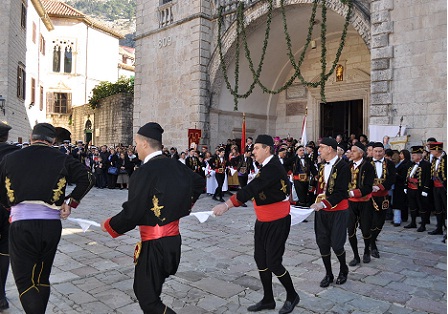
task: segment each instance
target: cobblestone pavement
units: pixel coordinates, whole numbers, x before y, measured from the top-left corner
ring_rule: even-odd
[[[319,283],[325,274],[314,237],[313,213],[308,221],[292,227],[283,263],[291,274],[295,285],[301,297],[301,301],[293,313],[447,313],[447,282],[446,245],[441,242],[441,236],[432,236],[386,223],[378,242],[381,259],[372,258],[371,263],[350,268],[349,279],[345,285],[320,288]],[[261,286],[253,256],[253,229],[255,218],[251,204],[248,208],[233,208],[222,217],[212,218],[201,225],[194,216],[181,219],[181,232],[183,239],[181,264],[177,273],[165,282],[162,300],[180,314],[225,313],[247,313],[246,307],[262,299]],[[62,237],[51,276],[52,289],[47,313],[98,313],[121,313],[125,314],[142,313],[133,293],[133,251],[139,232],[135,230],[114,240],[95,226],[84,233],[74,222],[64,221]],[[126,190],[102,190],[94,188],[85,198],[77,210],[73,210],[72,217],[91,219],[99,222],[121,210],[121,205],[128,195]],[[7,285],[7,295],[11,308],[3,313],[23,313],[12,278],[10,273]],[[285,293],[279,282],[274,278],[274,291],[277,302],[276,310],[261,312],[268,314],[277,313],[285,299]],[[206,195],[202,195],[192,211],[210,210],[217,203]],[[348,262],[353,256],[347,241],[346,248]],[[333,255],[334,269],[337,274],[338,266]],[[434,228],[435,220],[433,216],[429,230]]]

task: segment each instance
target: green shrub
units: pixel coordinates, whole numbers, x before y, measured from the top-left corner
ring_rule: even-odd
[[[99,105],[101,100],[107,97],[120,93],[124,93],[133,94],[134,90],[134,77],[129,78],[122,78],[118,79],[116,83],[113,83],[105,81],[99,83],[92,91],[92,96],[90,97],[88,102],[90,107],[93,109],[97,108]]]

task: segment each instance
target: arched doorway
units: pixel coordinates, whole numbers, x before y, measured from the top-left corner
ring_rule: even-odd
[[[300,138],[300,131],[303,118],[307,111],[307,128],[308,138],[316,138],[320,136],[320,129],[323,122],[320,109],[320,89],[303,87],[298,80],[285,92],[275,95],[264,93],[258,86],[248,98],[240,100],[237,113],[233,109],[233,97],[227,89],[219,68],[219,57],[216,51],[210,65],[210,71],[212,90],[210,116],[210,124],[217,125],[210,131],[210,141],[213,146],[241,129],[242,113],[246,113],[246,125],[253,133],[249,132],[248,136],[261,133],[267,133],[284,137],[288,134],[296,138]],[[337,80],[335,74],[329,80],[326,90],[327,102],[362,100],[362,130],[366,129],[368,124],[368,108],[370,88],[370,53],[367,43],[370,36],[370,24],[368,19],[355,12],[357,23],[353,20],[348,32],[346,44],[340,59],[341,66],[345,72],[342,80]],[[267,88],[275,89],[283,85],[294,72],[286,53],[286,46],[281,15],[277,13],[272,19],[270,36],[262,74],[260,79]],[[288,29],[291,36],[292,48],[297,58],[303,47],[308,29],[308,23],[311,12],[311,1],[290,1],[287,10]],[[265,24],[266,18],[259,7],[254,6],[249,14],[251,23],[247,28],[248,34],[247,38],[253,62],[256,66],[260,57],[261,46],[265,35]],[[327,63],[332,62],[337,50],[344,21],[343,12],[329,10],[327,16]],[[321,28],[315,28],[312,39],[316,42],[315,48],[308,51],[301,69],[302,74],[309,82],[320,75],[321,68],[320,57],[321,53],[319,32]],[[231,26],[225,36],[227,51],[226,57],[230,59],[227,74],[231,83],[234,83],[235,56],[235,29]],[[242,94],[248,89],[253,77],[248,67],[248,63],[242,51],[239,66],[239,89]],[[341,7],[333,4],[332,8],[336,10]]]
[[[92,140],[93,136],[92,123],[90,119],[88,118],[85,124],[85,130],[84,128],[85,138],[85,143],[89,144]]]

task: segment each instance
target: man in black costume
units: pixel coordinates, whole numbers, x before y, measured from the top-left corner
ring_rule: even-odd
[[[46,309],[50,294],[50,283],[49,279],[58,244],[61,236],[62,226],[60,219],[65,219],[71,214],[71,208],[76,208],[81,200],[94,185],[94,178],[91,172],[75,159],[53,148],[53,144],[56,137],[56,129],[49,123],[38,123],[33,129],[31,136],[31,146],[6,155],[0,164],[0,202],[6,208],[10,208],[10,218],[9,245],[11,264],[15,281],[19,294],[21,303],[26,313],[31,314],[44,314]],[[72,182],[77,185],[70,194],[65,197],[65,190],[67,182]]]
[[[9,233],[9,211],[4,208],[3,206],[0,210],[0,285],[1,283],[0,292],[0,311],[10,308],[9,307],[6,297],[5,287],[8,273],[9,265],[9,249],[8,245]],[[21,149],[17,146],[6,143],[8,139],[9,131],[12,127],[3,122],[0,122],[0,162],[3,158],[3,157],[12,152]]]
[[[181,250],[181,236],[179,230],[179,219],[190,214],[192,205],[203,191],[205,183],[203,178],[183,164],[172,158],[167,157],[162,154],[162,134],[164,130],[158,123],[150,122],[140,128],[135,137],[137,151],[142,162],[141,166],[135,171],[130,179],[128,200],[123,205],[122,211],[113,217],[106,220],[102,223],[102,229],[115,238],[139,226],[141,241],[137,244],[134,254],[135,270],[134,291],[144,314],[165,314],[176,313],[171,309],[163,304],[160,297],[165,279],[176,273],[180,262]]]

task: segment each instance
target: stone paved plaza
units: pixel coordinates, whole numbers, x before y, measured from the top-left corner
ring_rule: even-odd
[[[441,242],[441,236],[433,236],[392,226],[388,221],[378,241],[381,259],[373,259],[370,264],[350,268],[349,279],[345,285],[320,288],[319,283],[325,273],[314,238],[313,219],[311,214],[309,221],[292,227],[283,262],[291,274],[296,287],[301,297],[301,301],[293,313],[390,313],[394,314],[419,313],[447,313],[447,282],[446,245]],[[261,286],[253,256],[253,237],[254,213],[251,205],[247,208],[233,208],[222,217],[212,218],[201,225],[195,217],[187,217],[181,220],[181,231],[183,238],[183,254],[178,272],[165,283],[162,300],[180,314],[225,313],[229,314],[247,313],[246,307],[262,298]],[[52,289],[47,313],[105,313],[121,313],[125,314],[142,313],[132,291],[133,273],[133,251],[139,235],[137,229],[124,236],[113,239],[96,227],[91,227],[85,234],[74,222],[64,221],[62,238],[51,275]],[[100,190],[94,187],[71,216],[99,221],[118,212],[127,195],[127,190]],[[3,313],[23,313],[11,273],[7,285],[7,295],[11,308]],[[268,314],[277,313],[285,299],[285,292],[275,277],[274,291],[277,302],[276,310],[261,312]],[[208,196],[202,194],[192,211],[210,210],[217,203]],[[347,259],[351,260],[353,256],[347,241]],[[333,255],[334,273],[338,273],[338,266]],[[433,217],[430,230],[434,227],[435,221]]]

